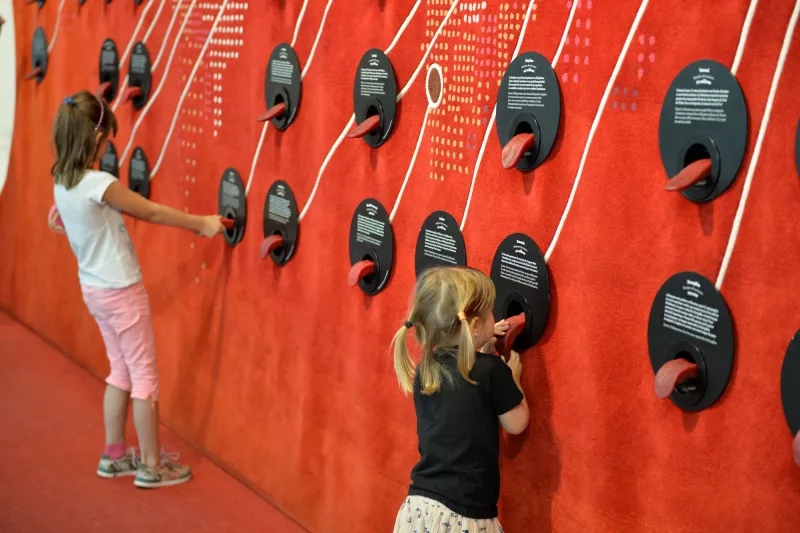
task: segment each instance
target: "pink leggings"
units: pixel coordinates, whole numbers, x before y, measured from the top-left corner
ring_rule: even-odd
[[[131,394],[131,398],[145,400],[149,398],[155,402],[158,398],[158,386],[155,343],[148,295],[141,281],[129,287],[121,289],[102,289],[82,286],[83,297],[89,311],[98,324],[104,340],[110,365],[110,374],[106,380],[108,384]]]

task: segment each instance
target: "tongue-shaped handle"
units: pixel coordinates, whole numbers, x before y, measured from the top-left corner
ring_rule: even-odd
[[[271,120],[281,115],[285,112],[286,108],[286,103],[279,103],[268,110],[257,118],[257,122],[266,122]]]
[[[234,229],[236,225],[236,221],[230,218],[226,217],[222,217],[221,222],[226,229],[230,230]]]
[[[793,455],[795,463],[800,468],[800,432],[799,430],[793,441]]]
[[[700,159],[688,165],[682,170],[676,176],[669,180],[665,186],[665,190],[670,192],[681,191],[685,190],[708,178],[711,172],[712,164],[711,159]]]
[[[263,240],[260,246],[259,250],[261,259],[265,259],[270,253],[279,248],[283,246],[285,241],[280,235],[271,235]]]
[[[142,92],[141,87],[136,86],[132,86],[127,89],[121,96],[121,100],[124,104],[128,102],[134,98],[141,96]]]
[[[48,222],[50,229],[57,233],[62,235],[66,233],[62,220],[55,204],[51,208],[48,214]]]
[[[348,274],[348,285],[351,287],[355,287],[358,283],[361,280],[367,276],[375,272],[375,263],[370,260],[364,260],[359,262],[358,262],[352,266]]]
[[[380,125],[380,115],[374,115],[369,117],[348,132],[347,137],[350,138],[360,138],[377,129]]]
[[[504,336],[497,337],[495,348],[498,353],[504,357],[508,357],[514,343],[519,334],[524,330],[526,324],[525,313],[520,313],[520,314],[507,319],[506,322],[509,327]]]
[[[40,75],[42,71],[41,67],[37,67],[27,73],[23,76],[23,80],[30,80]]]
[[[528,151],[534,144],[534,136],[531,132],[524,134],[519,134],[512,138],[505,146],[502,151],[502,164],[505,169],[509,169],[515,167],[526,151]]]
[[[675,387],[689,379],[696,378],[698,373],[698,368],[696,364],[684,359],[679,358],[668,362],[661,367],[656,374],[655,379],[655,390],[656,396],[660,399],[668,398],[672,393]]]
[[[95,96],[102,99],[111,88],[111,82],[106,81],[100,84],[95,91]]]

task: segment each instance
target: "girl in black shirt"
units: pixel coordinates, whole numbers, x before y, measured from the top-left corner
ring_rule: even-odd
[[[494,354],[495,335],[504,335],[508,327],[504,321],[494,324],[495,287],[486,275],[475,269],[459,267],[435,267],[426,270],[418,279],[414,292],[409,318],[396,334],[393,342],[395,370],[401,387],[406,394],[413,392],[417,419],[420,459],[412,471],[409,494],[398,513],[393,533],[499,533],[503,531],[497,519],[497,506],[500,484],[499,459],[499,428],[501,424],[509,433],[520,434],[528,425],[528,407],[520,387],[521,365],[518,354],[512,351],[508,363]],[[419,367],[415,366],[407,351],[406,338],[409,327],[413,329],[423,353]]]

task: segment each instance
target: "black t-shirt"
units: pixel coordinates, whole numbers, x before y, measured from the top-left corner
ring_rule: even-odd
[[[414,399],[417,418],[417,429],[421,459],[412,471],[409,494],[427,497],[437,501],[464,517],[479,519],[496,517],[500,486],[499,449],[499,416],[513,409],[523,401],[523,395],[514,382],[510,368],[497,356],[478,353],[470,376],[476,385],[468,384],[458,372],[455,353],[440,352],[435,355],[448,368],[453,379],[451,384],[444,377],[440,391],[431,395],[422,395],[418,373],[414,385]]]

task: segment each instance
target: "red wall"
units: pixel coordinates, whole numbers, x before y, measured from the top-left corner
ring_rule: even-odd
[[[413,404],[397,388],[387,347],[402,318],[414,279],[414,245],[423,219],[440,208],[461,221],[478,153],[503,67],[475,80],[462,67],[485,47],[480,41],[497,18],[500,62],[510,61],[528,4],[520,2],[461,2],[403,101],[392,138],[379,150],[347,139],[330,160],[304,221],[295,257],[283,269],[258,259],[263,201],[271,182],[284,178],[305,207],[326,154],[351,115],[354,69],[366,49],[387,47],[414,5],[411,0],[333,1],[303,88],[302,106],[294,124],[283,133],[268,129],[248,200],[248,229],[235,249],[174,230],[129,221],[155,312],[163,417],[172,427],[247,481],[314,533],[389,531],[417,456]],[[594,135],[571,209],[549,263],[553,292],[551,317],[543,340],[523,356],[532,421],[524,436],[504,439],[501,518],[508,531],[793,531],[800,522],[800,474],[791,459],[791,440],[780,406],[780,366],[787,344],[798,327],[796,299],[799,227],[793,217],[800,198],[793,139],[800,109],[800,43],[793,37],[722,293],[734,318],[737,347],[733,377],[722,399],[709,409],[692,415],[655,398],[645,330],[654,293],[670,275],[689,269],[715,281],[727,245],[793,2],[759,2],[737,75],[748,102],[750,126],[747,156],[733,186],[714,202],[700,206],[662,190],[666,178],[657,147],[660,106],[672,78],[689,62],[706,58],[732,64],[749,5],[748,0],[670,2],[650,0],[628,49]],[[81,299],[74,260],[66,240],[49,232],[44,220],[52,201],[48,139],[52,117],[66,94],[96,85],[100,44],[109,35],[123,52],[143,7],[117,2],[66,3],[44,83],[19,82],[10,175],[0,200],[0,305],[101,377],[108,371],[101,338]],[[496,133],[490,135],[464,230],[469,264],[488,272],[496,247],[507,234],[524,231],[546,251],[565,209],[595,115],[641,2],[635,0],[580,2],[556,69],[564,98],[561,133],[549,160],[532,174],[502,170]],[[246,179],[262,127],[253,119],[264,110],[263,81],[267,57],[276,43],[291,41],[302,1],[230,2],[228,14],[243,16],[219,24],[244,30],[217,34],[220,39],[243,39],[243,47],[212,45],[210,51],[239,53],[219,70],[207,55],[185,101],[162,168],[152,183],[152,199],[195,212],[215,212],[219,177],[231,165]],[[443,105],[431,113],[416,163],[393,224],[396,241],[395,267],[387,288],[374,298],[346,286],[349,223],[356,205],[366,197],[376,198],[391,212],[416,143],[426,106],[425,69],[434,61],[446,68]],[[166,83],[135,137],[153,165],[163,144],[180,95],[204,37],[195,33],[182,42],[165,80],[166,51],[153,83]],[[449,0],[424,0],[390,55],[400,88],[407,83],[450,5]],[[569,15],[571,1],[538,0],[520,48],[553,58]],[[29,67],[30,40],[37,24],[52,36],[59,1],[50,0],[42,10],[15,1],[18,77]],[[302,66],[307,63],[327,2],[309,1],[294,46]],[[153,59],[165,34],[174,0],[168,0],[148,43]],[[123,151],[138,113],[122,105],[117,149]],[[221,1],[196,7],[205,16],[189,28],[208,31]],[[202,104],[206,88],[221,101],[210,115]],[[155,3],[139,32],[141,37],[157,10]]]

